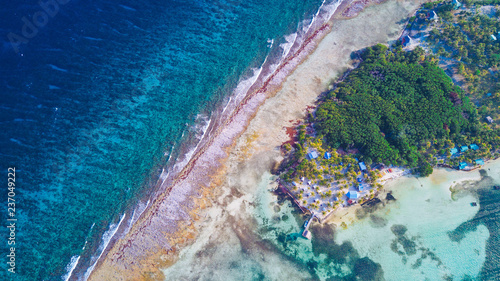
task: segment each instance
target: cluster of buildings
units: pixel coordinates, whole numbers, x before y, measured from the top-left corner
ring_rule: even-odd
[[[470,149],[475,151],[479,150],[479,146],[476,144],[470,144],[469,146],[465,145],[458,148],[456,147],[450,149],[450,152],[452,156],[456,156],[461,153],[463,153]],[[468,167],[468,163],[466,162],[460,162],[457,168],[460,170],[466,169]],[[484,165],[484,160],[482,159],[477,159],[473,162],[477,165]]]
[[[315,216],[322,221],[334,208],[334,205],[338,202],[345,202],[348,204],[353,204],[367,194],[368,195],[372,185],[365,181],[365,177],[361,174],[356,177],[355,182],[348,182],[342,185],[331,183],[326,186],[321,186],[315,183],[315,180],[313,180],[303,177],[297,182],[292,182],[294,196],[299,207],[307,209],[312,213],[316,212]],[[321,157],[327,160],[332,158],[331,152],[324,152],[321,156],[316,150],[312,150],[306,154],[306,158],[311,161],[321,160]],[[357,164],[361,172],[367,172],[367,167],[364,162],[358,162]],[[345,174],[351,165],[349,163],[349,167],[345,167],[342,173]],[[344,194],[345,191],[340,190],[347,187],[346,193]],[[333,175],[327,175],[324,177],[333,177]],[[343,165],[342,161],[339,165]],[[324,195],[328,193],[328,197]]]

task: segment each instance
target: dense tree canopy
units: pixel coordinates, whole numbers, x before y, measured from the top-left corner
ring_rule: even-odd
[[[352,71],[344,82],[339,83],[336,89],[329,93],[325,100],[319,105],[313,122],[318,133],[324,136],[326,144],[333,148],[355,147],[360,149],[366,158],[378,162],[398,164],[407,164],[413,167],[418,165],[427,167],[427,163],[419,151],[420,147],[433,140],[453,138],[465,131],[474,133],[477,129],[477,112],[475,108],[463,94],[459,87],[454,86],[450,78],[430,59],[425,57],[424,51],[420,49],[410,52],[405,52],[400,49],[391,51],[382,45],[376,45],[363,52],[362,57],[363,61],[358,68]],[[423,169],[425,175],[428,169]]]

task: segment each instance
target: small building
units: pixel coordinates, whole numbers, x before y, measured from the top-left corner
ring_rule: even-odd
[[[316,151],[313,151],[309,153],[308,152],[307,156],[309,160],[312,160],[318,158],[318,155]]]
[[[329,152],[325,152],[324,155],[324,159],[330,159],[331,158],[331,154]]]
[[[410,36],[406,35],[407,36],[404,36],[401,40],[402,45],[405,47],[406,47],[412,44],[413,42],[413,41]]]
[[[486,119],[489,123],[493,123],[495,121],[489,116],[487,116]]]
[[[450,152],[452,155],[458,153],[458,149],[454,147],[455,148],[451,148],[450,151]]]
[[[496,41],[497,39],[497,37],[496,36],[492,34],[493,35],[490,35],[492,40]]]
[[[297,186],[297,183],[296,182],[292,182],[293,187],[294,186]]]
[[[487,97],[491,97],[492,95],[492,93],[487,93],[486,95]]]
[[[311,239],[312,235],[311,234],[308,230],[305,230],[302,234],[302,236],[308,239]]]
[[[454,7],[456,9],[460,8],[462,5],[458,0],[452,0],[452,4]]]
[[[360,192],[364,190],[364,187],[361,183],[358,187],[358,191],[360,191]]]
[[[361,183],[362,182],[362,178],[357,178],[357,182]]]
[[[357,199],[359,197],[358,192],[354,191],[350,191],[346,194],[349,199]]]
[[[366,169],[366,164],[365,166],[364,162],[359,162],[359,167],[361,171],[365,171]]]
[[[481,159],[476,159],[475,161],[476,165],[484,165],[484,161]]]
[[[458,168],[460,170],[461,170],[467,167],[467,163],[465,162],[460,162]]]
[[[460,148],[461,152],[464,152],[468,150],[468,146],[461,146]]]
[[[471,144],[470,147],[472,150],[478,150],[479,148],[480,147],[476,144]]]

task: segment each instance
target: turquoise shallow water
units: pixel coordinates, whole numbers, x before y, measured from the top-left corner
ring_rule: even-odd
[[[396,200],[358,211],[355,220],[346,219],[347,229],[337,228],[330,224],[320,225],[316,223],[311,226],[312,240],[301,238],[302,226],[306,219],[289,200],[270,191],[274,184],[274,176],[267,173],[262,176],[258,184],[250,190],[242,188],[223,197],[227,204],[213,208],[208,214],[208,225],[194,244],[183,251],[178,262],[164,271],[168,280],[191,279],[199,276],[213,280],[255,280],[261,277],[266,280],[469,280],[498,280],[500,276],[499,255],[500,192],[491,187],[500,182],[500,161],[486,165],[484,172],[465,172],[438,170],[428,178],[402,178],[387,184]],[[473,179],[472,186],[461,192],[452,194],[450,188],[464,179]],[[187,272],[181,268],[191,268]],[[223,276],[235,276],[228,279]],[[475,201],[477,206],[470,206]]]
[[[0,280],[62,280],[76,264],[74,275],[83,277],[87,268],[93,264],[125,213],[146,202],[160,173],[181,159],[196,142],[215,110],[223,106],[239,82],[249,78],[265,61],[269,64],[276,62],[287,48],[285,36],[305,27],[321,5],[322,1],[235,1],[144,1],[140,3],[123,1],[70,1],[26,44],[21,44],[19,53],[15,54],[4,36],[0,60],[1,112],[0,165],[6,176],[7,167],[15,166],[17,170],[17,275],[8,275],[5,262],[1,262]],[[0,11],[2,20],[1,31],[21,34],[23,15],[30,15],[41,9],[35,2],[22,4],[7,3]],[[6,243],[1,243],[1,253],[7,252]],[[1,192],[2,203],[6,201],[7,193]],[[6,208],[0,208],[1,216],[5,217]],[[6,228],[2,228],[2,237],[7,235]]]

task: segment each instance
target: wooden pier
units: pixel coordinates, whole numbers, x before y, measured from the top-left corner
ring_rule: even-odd
[[[315,214],[316,213],[312,212],[312,215],[310,219],[308,220],[306,226],[305,224],[305,228],[302,234],[302,236],[308,239],[311,239],[311,234],[308,229],[311,224],[312,224],[314,217],[315,219]]]

